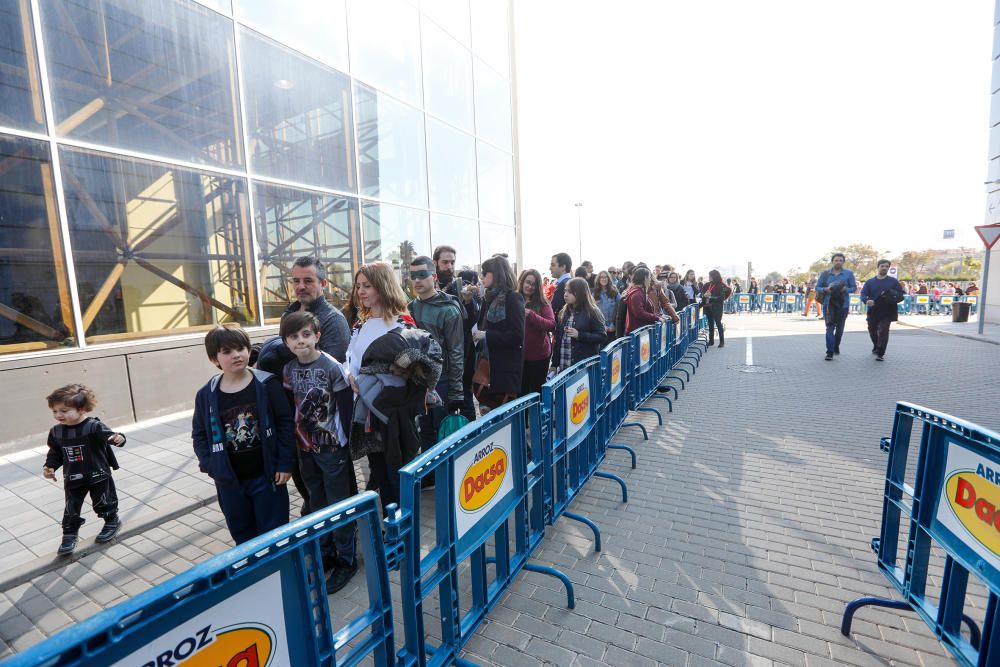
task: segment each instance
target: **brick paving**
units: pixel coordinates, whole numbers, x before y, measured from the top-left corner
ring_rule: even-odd
[[[879,527],[885,459],[877,439],[889,433],[895,400],[908,400],[1000,430],[995,408],[1000,382],[1000,357],[994,345],[905,328],[894,329],[885,363],[874,362],[861,317],[852,317],[840,358],[824,363],[821,323],[792,316],[727,317],[730,331],[726,350],[711,350],[661,428],[650,414],[637,416],[649,429],[649,442],[628,428],[616,440],[636,446],[640,467],[631,471],[622,452],[611,452],[603,469],[621,476],[629,483],[630,503],[623,505],[616,485],[604,479],[591,480],[571,508],[601,526],[605,549],[595,554],[589,529],[563,518],[548,533],[532,561],[558,567],[575,582],[578,608],[567,611],[560,583],[545,575],[523,572],[468,645],[463,657],[487,665],[941,665],[954,663],[915,614],[866,608],[857,614],[851,639],[840,635],[838,627],[845,602],[863,595],[894,596],[867,546]],[[231,544],[217,507],[211,503],[0,593],[0,658],[163,581]],[[342,617],[364,602],[365,591],[354,585],[330,599],[333,612]],[[735,368],[745,363],[746,335],[752,336],[753,363],[774,373],[743,373]],[[158,426],[147,441],[175,440],[177,455],[186,454],[179,438]],[[1,518],[0,546],[14,538],[8,518]]]

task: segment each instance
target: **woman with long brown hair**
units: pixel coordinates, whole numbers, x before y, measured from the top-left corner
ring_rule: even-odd
[[[484,261],[481,269],[482,283],[486,290],[477,330],[473,335],[476,344],[485,341],[490,370],[488,388],[492,397],[516,397],[521,391],[525,326],[525,309],[523,296],[516,291],[513,271],[505,257],[497,255]]]
[[[598,353],[607,340],[604,318],[594,301],[589,286],[584,278],[572,278],[566,285],[565,296],[566,302],[557,319],[552,365],[560,371]]]
[[[542,280],[540,273],[534,269],[527,269],[521,273],[518,283],[518,291],[525,300],[524,357],[521,392],[522,396],[535,392],[539,392],[546,379],[552,352],[551,334],[555,328],[555,315],[541,288]]]
[[[616,309],[621,297],[608,271],[601,271],[597,276],[593,293],[594,301],[604,317],[606,333],[609,339],[615,337],[615,324],[614,320]]]

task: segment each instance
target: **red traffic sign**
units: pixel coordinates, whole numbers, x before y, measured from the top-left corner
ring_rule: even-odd
[[[976,231],[981,238],[987,250],[990,250],[1000,237],[1000,223],[994,224],[975,227]]]

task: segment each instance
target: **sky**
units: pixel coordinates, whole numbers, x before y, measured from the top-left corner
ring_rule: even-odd
[[[525,265],[547,270],[551,254],[564,250],[579,264],[578,211],[583,255],[601,269],[628,260],[697,268],[736,267],[743,276],[750,260],[756,275],[808,266],[838,245],[868,243],[894,257],[905,250],[980,245],[972,226],[984,223],[992,43],[993,2],[922,0],[762,0],[662,1],[514,0],[520,190]],[[943,229],[956,229],[955,241],[943,241]]]

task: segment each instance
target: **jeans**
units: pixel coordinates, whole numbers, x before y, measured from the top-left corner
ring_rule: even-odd
[[[309,490],[311,507],[314,512],[348,498],[358,493],[354,467],[347,448],[338,446],[324,446],[317,452],[306,452],[299,449],[298,454],[301,473],[304,481]],[[353,564],[355,557],[355,539],[356,527],[354,523],[349,523],[320,538],[321,553],[325,556],[338,556],[348,565]]]
[[[237,486],[217,486],[217,496],[228,528],[236,544],[240,544],[288,523],[289,517],[289,499],[287,487],[283,485],[275,485],[265,474],[252,479],[239,481]]]
[[[100,517],[106,520],[117,518],[118,500],[113,479],[110,474],[106,480],[92,484],[69,488],[64,488],[65,503],[62,524],[63,534],[76,534],[85,521],[81,516],[82,506],[85,498],[90,495],[94,511]]]
[[[842,339],[847,318],[849,311],[846,309],[836,313],[827,313],[826,328],[826,354],[832,354],[839,350],[840,344]]]

